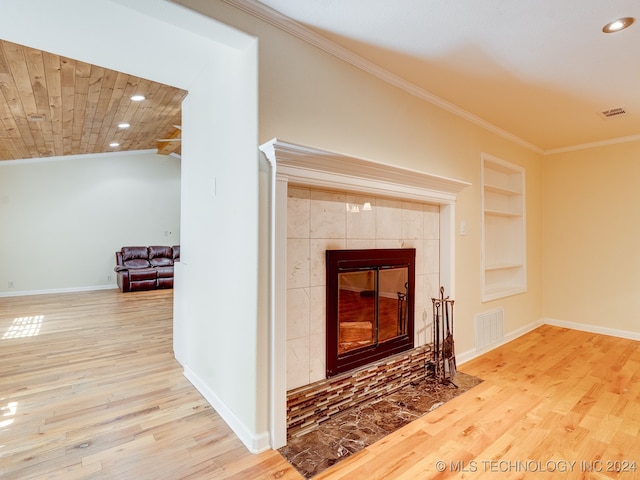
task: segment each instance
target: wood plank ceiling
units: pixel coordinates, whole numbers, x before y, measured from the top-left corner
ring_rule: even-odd
[[[187,93],[183,90],[119,72],[5,41],[0,40],[0,160],[9,160],[109,152],[157,149],[160,154],[180,153],[181,103]],[[145,95],[145,100],[136,103],[129,98],[135,94]],[[129,128],[119,128],[122,123],[130,124]],[[116,141],[119,146],[109,146]]]

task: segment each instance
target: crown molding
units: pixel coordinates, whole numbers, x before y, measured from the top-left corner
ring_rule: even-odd
[[[510,133],[416,85],[383,68],[326,38],[259,2],[254,0],[221,0],[224,2],[274,26],[340,59],[382,80],[440,108],[539,154],[545,154],[544,150]]]
[[[419,171],[318,149],[294,144],[276,139],[272,139],[258,147],[265,155],[278,175],[286,177],[290,184],[319,187],[405,199],[410,199],[441,204],[451,204],[455,203],[457,193],[471,184],[467,182],[448,178]]]
[[[635,135],[631,136],[623,137],[613,139],[583,144],[572,146],[557,148],[544,151],[544,155],[550,155],[569,152],[599,147],[612,145],[624,143],[628,143],[640,141],[640,135]]]
[[[157,149],[148,149],[144,150],[121,151],[113,152],[94,153],[56,156],[37,158],[16,159],[10,160],[0,160],[0,166],[23,165],[41,163],[49,163],[65,161],[80,160],[85,160],[99,158],[121,156],[129,156],[155,154],[157,155]]]

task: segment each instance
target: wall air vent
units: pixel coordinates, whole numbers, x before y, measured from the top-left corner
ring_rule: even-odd
[[[628,111],[625,108],[619,107],[611,109],[600,112],[599,113],[600,116],[605,119],[618,118],[624,117],[624,116],[628,115]]]
[[[492,346],[496,346],[504,340],[504,308],[500,308],[481,314],[475,315],[475,346],[477,351],[483,350]]]

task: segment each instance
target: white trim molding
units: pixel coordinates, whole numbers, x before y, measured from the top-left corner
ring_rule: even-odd
[[[538,328],[543,325],[547,325],[574,330],[582,331],[591,333],[611,336],[633,340],[640,341],[640,333],[636,332],[580,323],[560,320],[549,318],[542,318],[505,335],[503,340],[488,347],[483,349],[472,349],[456,354],[456,360],[459,366],[486,353],[502,346]]]
[[[440,205],[440,283],[455,297],[455,204],[457,194],[471,183],[363,159],[273,139],[259,147],[271,164],[270,247],[271,280],[270,299],[272,307],[270,312],[271,350],[270,366],[271,382],[270,402],[271,436],[272,448],[276,449],[286,445],[286,373],[287,369],[286,348],[287,304],[287,200],[289,184],[323,188],[358,193],[372,193],[378,196],[413,200]]]
[[[265,5],[255,0],[222,0],[222,1],[306,42],[382,80],[438,107],[498,135],[537,153],[544,154],[542,149],[507,131],[475,115],[383,68],[347,49]]]
[[[538,154],[549,155],[571,151],[575,151],[593,147],[638,141],[640,136],[635,135],[598,142],[545,150],[503,129],[419,86],[385,69],[336,43],[256,0],[221,0],[224,2],[320,49],[382,80],[465,120]]]
[[[632,331],[614,329],[606,327],[575,322],[566,321],[549,318],[544,318],[544,324],[564,328],[605,335],[640,341],[640,333]]]
[[[258,454],[270,449],[268,432],[263,432],[255,435],[242,423],[238,417],[215,393],[209,386],[208,383],[202,380],[199,375],[187,366],[183,365],[184,369],[183,374],[187,379],[202,395],[229,426],[251,453]]]
[[[474,348],[460,353],[456,353],[456,358],[457,364],[461,365],[486,353],[502,346],[532,331],[546,323],[542,320],[538,320],[504,335],[503,339],[499,342],[493,343],[485,348],[479,349]]]
[[[62,288],[39,290],[24,290],[0,292],[0,298],[7,297],[29,296],[33,295],[52,294],[59,294],[103,290],[118,289],[117,284],[109,284],[107,285],[85,286]]]
[[[366,193],[395,198],[410,199],[440,204],[455,204],[456,195],[471,183],[430,174],[420,171],[399,167],[346,155],[298,145],[274,139],[260,146],[260,150],[266,155],[272,165],[277,167],[277,174],[287,176],[289,183],[304,186],[327,187],[347,191]]]
[[[8,160],[4,160],[0,162],[0,167],[5,166],[34,164],[41,163],[48,163],[64,161],[79,160],[86,160],[95,158],[99,158],[119,156],[128,156],[139,155],[158,154],[156,149],[148,149],[144,150],[137,150],[112,152],[92,153],[71,155],[57,156],[38,158],[31,158]]]

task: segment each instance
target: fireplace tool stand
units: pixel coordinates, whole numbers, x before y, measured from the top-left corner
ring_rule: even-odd
[[[445,384],[449,384],[457,388],[453,380],[456,374],[456,364],[453,333],[454,316],[453,314],[454,300],[444,296],[444,287],[440,287],[440,298],[432,298],[433,310],[433,346],[431,359],[427,363],[427,370],[432,373],[437,382]]]

